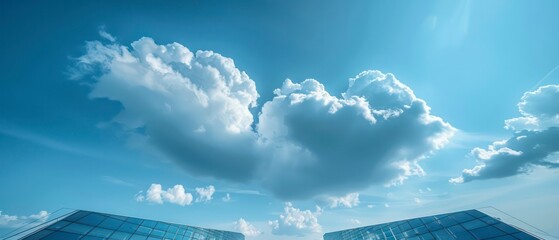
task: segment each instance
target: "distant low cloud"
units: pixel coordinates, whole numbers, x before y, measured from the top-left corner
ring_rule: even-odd
[[[223,197],[222,198],[223,203],[224,202],[228,202],[231,201],[231,197],[229,193],[225,193],[227,194]]]
[[[248,237],[254,237],[258,236],[262,234],[262,232],[256,228],[256,227],[245,220],[246,219],[241,218],[233,224],[235,224],[235,229],[239,231],[243,234]]]
[[[214,192],[215,194],[215,190],[214,186],[210,185],[208,187],[202,188],[197,188],[195,189],[198,195],[197,199],[196,197],[196,202],[207,202],[211,200],[212,200],[213,196]]]
[[[0,228],[18,228],[24,226],[28,224],[32,225],[36,225],[40,224],[44,222],[48,219],[49,213],[46,211],[41,211],[36,214],[34,214],[27,216],[20,216],[4,214],[0,210]]]
[[[183,206],[188,205],[192,205],[193,197],[191,193],[186,192],[184,186],[178,184],[173,187],[163,191],[162,185],[154,183],[148,189],[144,195],[142,191],[136,195],[136,200],[140,202],[144,201],[153,203],[162,204],[165,202],[176,204]]]
[[[318,221],[318,216],[322,213],[322,209],[317,206],[315,212],[308,210],[301,210],[297,208],[293,207],[293,203],[287,202],[284,209],[284,213],[280,215],[278,220],[269,221],[269,225],[271,226],[273,235],[280,235],[304,236],[310,233],[318,233],[322,232],[322,228]]]
[[[512,137],[506,140],[497,141],[490,145],[486,149],[480,148],[476,148],[472,150],[472,154],[477,160],[479,164],[470,169],[464,169],[462,175],[458,177],[450,179],[450,183],[462,183],[480,179],[502,178],[530,172],[533,167],[538,166],[550,168],[559,168],[559,85],[548,85],[540,88],[532,92],[526,92],[518,106],[521,117],[510,119],[505,121],[505,127],[515,131]]]
[[[331,208],[342,207],[350,208],[358,206],[360,202],[359,199],[359,193],[355,192],[356,193],[350,193],[344,196],[340,197],[329,197],[328,200]]]
[[[400,184],[410,176],[425,174],[419,162],[444,146],[456,130],[440,118],[431,114],[427,103],[414,95],[413,91],[394,76],[377,71],[365,71],[350,79],[348,89],[340,96],[332,96],[318,80],[310,79],[297,83],[287,79],[281,88],[274,90],[275,97],[262,105],[261,111],[256,116],[251,112],[257,105],[258,94],[255,83],[247,74],[236,67],[233,60],[211,51],[198,51],[194,53],[179,43],[159,45],[153,39],[144,37],[132,43],[131,48],[115,43],[87,42],[87,54],[78,58],[72,73],[75,78],[93,75],[90,79],[92,87],[90,98],[106,98],[122,104],[121,112],[111,121],[126,131],[132,139],[143,139],[146,146],[172,159],[192,174],[245,183],[252,182],[267,189],[282,199],[299,199],[322,195],[338,195],[356,191],[374,184]]]

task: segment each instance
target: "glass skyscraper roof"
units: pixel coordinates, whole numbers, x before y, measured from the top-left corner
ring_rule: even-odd
[[[240,233],[195,227],[137,218],[114,215],[80,210],[73,213],[22,238],[25,240],[100,240],[104,239],[125,240],[159,240],[163,239],[176,240],[245,240],[244,235]]]
[[[327,233],[324,236],[324,240],[398,240],[402,239],[411,240],[453,239],[474,240],[488,239],[497,240],[532,240],[537,238],[521,230],[476,210],[470,210],[466,211],[423,217],[387,223]]]

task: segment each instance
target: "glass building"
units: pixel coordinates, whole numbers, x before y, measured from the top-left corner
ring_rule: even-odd
[[[507,224],[498,219],[487,215],[477,210],[464,211],[437,215],[411,219],[392,222],[351,229],[328,233],[324,234],[324,240],[401,240],[399,239],[416,240],[446,239],[475,240],[487,239],[498,240],[533,240],[538,238],[520,229]]]
[[[158,240],[162,239],[177,240],[245,240],[244,234],[239,233],[175,224],[158,221],[129,217],[86,211],[78,210],[38,227],[33,232],[18,238],[26,240],[37,240],[41,239],[48,240],[100,240],[104,239],[125,240]]]

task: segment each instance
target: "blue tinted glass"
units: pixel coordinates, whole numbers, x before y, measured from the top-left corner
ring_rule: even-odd
[[[463,240],[475,240],[477,239],[470,234],[471,233],[465,232],[461,232],[454,234],[454,236],[456,239]]]
[[[146,226],[152,228],[154,228],[157,224],[157,222],[155,221],[149,220],[145,220],[142,222],[142,226]]]
[[[76,223],[72,223],[63,228],[62,227],[62,231],[73,233],[81,234],[85,234],[90,231],[94,227],[90,226]]]
[[[77,222],[88,225],[95,226],[102,222],[106,217],[102,215],[96,213],[92,213],[78,220]]]
[[[520,231],[515,228],[503,223],[499,223],[495,225],[493,225],[502,231],[509,234],[516,233]]]
[[[460,225],[454,225],[456,226],[452,226],[446,229],[449,231],[449,232],[455,235],[459,233],[466,232],[466,230]]]
[[[157,240],[162,239],[162,237],[152,236],[150,236],[146,239],[149,240]]]
[[[126,240],[130,238],[132,234],[124,232],[119,231],[115,231],[111,236],[110,238],[112,239],[119,240]]]
[[[405,236],[408,237],[412,237],[416,235],[415,231],[413,230],[409,230],[405,232],[403,232],[404,237]],[[379,235],[382,236],[383,236],[381,232]]]
[[[80,234],[70,233],[58,231],[59,232],[54,232],[43,238],[41,239],[48,240],[78,240],[81,236]]]
[[[85,236],[80,239],[82,240],[103,240],[104,238],[92,236]]]
[[[148,237],[146,236],[140,235],[136,234],[135,234],[131,236],[130,240],[144,240]]]
[[[421,234],[429,232],[427,228],[428,227],[423,226],[419,226],[421,227],[418,227],[414,229],[417,234]]]
[[[202,233],[196,232],[194,234],[194,238],[197,239],[204,239],[204,235],[200,234]]]
[[[89,212],[83,211],[79,211],[65,218],[65,220],[70,221],[75,221],[80,219],[85,216],[89,214]]]
[[[482,221],[483,221],[488,224],[491,225],[498,223],[500,222],[496,219],[488,216],[485,216],[479,219]]]
[[[428,224],[435,221],[436,220],[438,220],[435,217],[431,216],[427,217],[424,217],[420,218],[423,223],[427,225]]]
[[[428,224],[427,227],[430,231],[435,231],[443,228],[443,227],[440,223],[436,222],[432,222]]]
[[[59,221],[49,226],[48,228],[54,230],[58,230],[68,225],[69,223],[70,225],[70,222],[62,220],[63,221]]]
[[[463,223],[462,224],[462,225],[465,229],[470,230],[482,227],[483,226],[487,226],[487,224],[480,220],[477,219]]]
[[[54,231],[46,230],[42,230],[28,237],[24,238],[24,240],[36,240],[41,239],[49,234],[53,232]]]
[[[422,221],[419,219],[413,219],[408,221],[409,223],[413,228],[423,225]]]
[[[98,226],[102,227],[115,230],[118,229],[123,222],[124,221],[112,218],[108,218],[106,219]]]
[[[106,229],[98,227],[90,231],[88,234],[89,235],[106,238],[110,236],[113,232],[113,230]]]
[[[167,230],[167,232],[170,232],[175,233],[178,229],[178,227],[173,225],[171,225]]]
[[[155,229],[151,232],[150,236],[163,237],[165,233],[166,232],[159,230]]]
[[[495,237],[497,238],[492,238],[492,240],[516,240],[518,239],[510,235],[503,235],[505,236]]]
[[[463,212],[459,212],[457,213],[451,214],[451,217],[457,221],[462,223],[465,222],[475,219],[473,217],[468,214],[467,214]]]
[[[125,232],[134,233],[138,227],[138,225],[127,222],[125,222],[120,226],[118,230],[121,231]]]
[[[471,233],[477,237],[479,239],[486,239],[503,235],[505,235],[505,233],[498,229],[492,226],[488,226],[486,227],[480,228],[472,230],[471,229]]]
[[[132,223],[140,225],[141,224],[143,220],[142,219],[134,218],[131,217],[129,218],[125,221]]]
[[[175,233],[169,232],[167,232],[164,237],[166,239],[173,239],[175,235]]]
[[[441,218],[439,221],[442,226],[447,227],[451,226],[456,225],[459,223],[457,222],[453,219],[449,217],[445,217],[447,218]]]
[[[185,235],[184,234],[186,230],[186,228],[185,228],[181,226],[181,228],[180,226],[177,232],[177,234],[181,235]]]
[[[434,236],[430,233],[426,233],[419,236],[422,240],[431,240],[435,239]]]
[[[129,218],[128,217],[115,215],[114,215],[110,215],[108,216],[119,220],[125,221]]]
[[[520,232],[519,232],[512,235],[518,239],[523,240],[534,240],[538,239],[526,233]]]
[[[412,228],[411,227],[409,224],[409,223],[406,222],[404,223],[401,225],[400,224],[400,228],[402,231],[406,231]]]
[[[443,240],[454,240],[454,239],[446,230],[442,229],[443,230],[439,230],[432,233],[436,238],[436,239]]]
[[[137,233],[139,233],[145,235],[149,235],[152,230],[151,228],[144,226],[140,226],[139,228],[138,226]]]
[[[475,218],[479,218],[487,216],[487,215],[477,210],[468,210],[464,212],[467,213]]]
[[[154,227],[159,230],[166,231],[168,229],[169,225],[169,224],[161,222],[158,222],[156,226]]]

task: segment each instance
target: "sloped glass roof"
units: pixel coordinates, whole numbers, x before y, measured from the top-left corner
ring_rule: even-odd
[[[100,240],[104,239],[125,240],[159,240],[163,239],[176,240],[245,240],[244,234],[239,233],[175,224],[158,221],[93,212],[80,210],[22,238],[23,240]]]
[[[351,229],[328,233],[324,234],[324,240],[398,240],[402,239],[411,240],[428,240],[441,239],[479,240],[483,239],[502,240],[528,240],[539,239],[522,230],[507,224],[497,219],[487,215],[477,210],[468,210],[464,211],[437,215],[410,219],[386,223]]]

